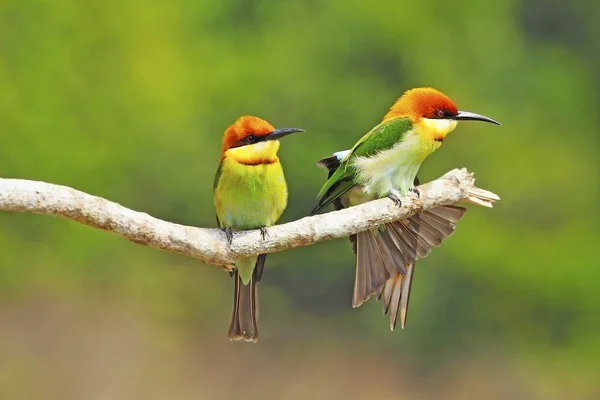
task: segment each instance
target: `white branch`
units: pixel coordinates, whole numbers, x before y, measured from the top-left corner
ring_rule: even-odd
[[[228,269],[238,257],[281,251],[292,248],[311,245],[321,241],[344,237],[374,227],[383,223],[408,217],[422,211],[445,205],[451,205],[463,201],[489,207],[500,197],[492,193],[475,187],[473,175],[464,169],[454,169],[437,180],[419,186],[420,199],[410,195],[402,198],[402,207],[397,207],[390,199],[382,199],[339,211],[303,218],[299,220],[269,228],[267,237],[263,240],[259,230],[235,233],[232,245],[227,244],[226,236],[221,230],[186,226],[168,222],[124,207],[118,204],[68,187],[41,182],[15,179],[0,179],[0,211],[26,212],[55,216],[76,221],[82,224],[117,234],[133,242],[158,249],[181,254],[198,259],[206,263],[220,265]]]

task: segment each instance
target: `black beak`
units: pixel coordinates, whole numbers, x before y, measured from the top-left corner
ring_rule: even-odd
[[[478,114],[465,111],[459,111],[457,115],[452,118],[453,119],[459,121],[466,121],[470,120],[475,121],[480,121],[492,123],[497,125],[501,125],[500,123],[490,118]]]
[[[274,131],[265,136],[265,140],[277,140],[282,138],[290,134],[298,132],[304,132],[304,130],[303,129],[293,128],[280,128],[282,129],[277,129]]]

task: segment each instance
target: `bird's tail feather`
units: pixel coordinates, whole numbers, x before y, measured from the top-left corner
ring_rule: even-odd
[[[456,224],[466,212],[466,208],[455,206],[442,206],[415,215],[408,218],[383,225],[378,228],[349,236],[356,255],[355,278],[352,305],[357,308],[375,294],[379,300],[383,299],[384,313],[390,317],[390,329],[394,330],[400,314],[401,328],[405,327],[411,288],[416,260],[427,256],[434,247],[438,246],[453,233]],[[329,178],[336,171],[347,152],[340,152],[317,161],[317,165],[327,169]],[[343,206],[339,199],[334,203],[335,209],[340,210]],[[418,186],[419,182],[416,177],[413,185]]]
[[[400,310],[401,326],[404,329],[406,321],[411,288],[415,263],[408,264],[406,276],[398,273],[388,279],[378,294],[378,299],[383,297],[384,309],[384,314],[390,314],[390,328],[393,332],[397,323],[397,317]]]
[[[258,336],[259,303],[258,296],[257,284],[262,274],[266,254],[258,256],[255,267],[253,271],[251,279],[248,285],[244,285],[237,269],[233,271],[234,283],[234,304],[232,317],[229,330],[229,339],[237,341],[242,340],[249,342],[258,342]]]
[[[378,299],[383,299],[384,313],[390,315],[390,329],[394,331],[398,315],[400,315],[401,327],[404,328],[406,323],[409,299],[415,264],[417,259],[426,257],[434,247],[438,246],[454,232],[455,224],[465,213],[467,209],[456,206],[442,206],[437,208],[397,221],[380,226],[379,228],[359,233],[350,238],[354,243],[356,254],[356,274],[353,298],[353,307],[358,307],[376,293]]]
[[[352,303],[353,308],[361,305],[373,295],[377,293],[377,288],[382,286],[390,276],[390,272],[379,251],[370,231],[365,231],[352,236],[350,240],[355,240],[356,256],[355,281]]]

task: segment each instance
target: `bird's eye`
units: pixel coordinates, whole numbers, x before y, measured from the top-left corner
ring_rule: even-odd
[[[252,144],[256,143],[257,139],[254,135],[249,135],[244,139],[246,143],[251,144]]]
[[[439,118],[444,118],[446,114],[444,110],[441,109],[437,109],[435,115]]]

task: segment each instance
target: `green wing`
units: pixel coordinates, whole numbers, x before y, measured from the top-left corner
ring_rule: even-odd
[[[222,169],[223,161],[221,161],[217,169],[213,185],[213,196],[216,189],[220,178],[222,173]],[[217,215],[216,217],[217,223],[220,228],[221,225],[220,221]]]
[[[379,152],[389,149],[402,140],[404,134],[412,129],[412,122],[407,118],[396,118],[391,120],[383,122],[375,127],[358,141],[347,156],[342,161],[339,167],[331,177],[326,182],[318,194],[318,203],[312,211],[313,214],[320,212],[338,198],[347,192],[356,185],[356,172],[351,161],[358,157],[369,157],[374,155]]]
[[[347,192],[355,185],[354,178],[353,168],[347,168],[347,163],[343,162],[340,166],[328,180],[319,193],[318,198],[318,202],[314,209],[312,210],[311,215],[318,213],[325,208],[335,200]]]
[[[381,151],[389,149],[401,141],[404,135],[413,128],[412,122],[407,118],[397,118],[383,122],[374,128],[358,141],[347,158],[362,157],[369,157]]]
[[[218,183],[222,173],[223,163],[223,161],[221,161],[218,166],[215,177],[213,185],[213,192],[216,190]]]

